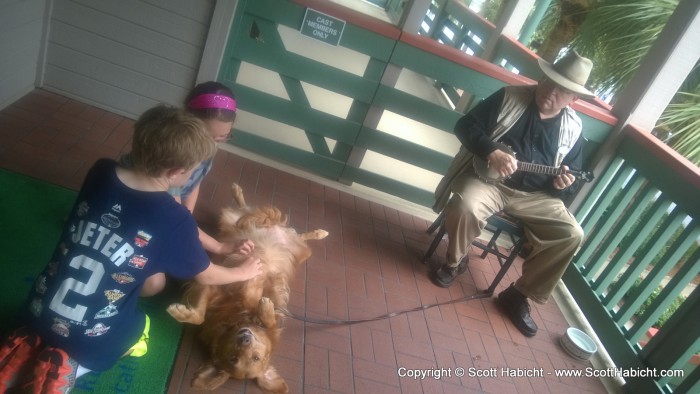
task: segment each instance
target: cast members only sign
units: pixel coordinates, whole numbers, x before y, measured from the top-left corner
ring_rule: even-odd
[[[346,22],[315,10],[311,9],[307,9],[305,14],[300,32],[304,35],[308,36],[331,45],[337,46],[341,38]]]

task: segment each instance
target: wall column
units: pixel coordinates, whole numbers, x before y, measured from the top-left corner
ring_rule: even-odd
[[[220,67],[222,63],[226,45],[237,8],[238,4],[238,0],[217,0],[215,4],[214,10],[203,52],[196,80],[197,83],[216,80],[218,76]]]

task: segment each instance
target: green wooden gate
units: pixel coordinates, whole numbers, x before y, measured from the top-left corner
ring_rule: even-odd
[[[461,114],[454,110],[435,85],[468,92],[477,99],[486,97],[504,85],[534,83],[529,79],[508,72],[497,66],[421,36],[403,33],[391,24],[370,18],[327,1],[311,0],[241,0],[236,12],[218,79],[231,87],[236,94],[242,114],[237,121],[231,144],[328,179],[346,184],[358,184],[427,207],[433,205],[433,191],[460,146],[451,130]],[[299,33],[308,7],[346,22],[337,47]],[[587,137],[594,145],[603,141],[613,126],[582,112]]]
[[[232,143],[253,152],[299,167],[316,175],[335,180],[341,179],[346,163],[367,115],[399,33],[397,29],[386,29],[390,36],[379,34],[348,23],[343,31],[339,47],[333,47],[298,33],[306,8],[291,2],[275,0],[241,1],[225,54],[225,59],[219,79],[231,87],[237,96],[241,110],[278,123],[269,123],[267,130],[260,130],[260,125],[236,125]],[[330,100],[341,101],[340,106],[349,103],[345,116],[324,111],[310,101],[309,92],[320,93]],[[261,86],[278,77],[283,91]],[[345,58],[348,64],[328,65],[339,57]],[[305,143],[289,143],[291,138]],[[353,64],[365,64],[364,68]],[[284,133],[295,134],[292,138]]]

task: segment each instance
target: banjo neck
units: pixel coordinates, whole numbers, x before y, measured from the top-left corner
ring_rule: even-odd
[[[540,164],[536,164],[525,162],[517,161],[517,166],[518,170],[526,172],[543,174],[555,176],[561,175],[567,172],[563,170],[562,168],[558,167],[549,166]],[[568,171],[569,172],[573,171]]]
[[[556,176],[564,174],[570,174],[586,182],[591,182],[594,178],[593,172],[588,171],[565,170],[561,167],[557,167],[541,164],[537,164],[521,161],[517,161],[517,170],[525,172],[543,174],[552,176]],[[473,161],[473,166],[476,173],[481,179],[487,182],[499,182],[504,180],[505,178],[489,167],[489,163],[481,158],[474,156]],[[512,150],[507,146],[497,142],[498,148],[499,149],[513,156],[515,156]]]

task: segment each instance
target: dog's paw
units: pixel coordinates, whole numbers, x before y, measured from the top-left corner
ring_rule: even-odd
[[[243,190],[241,186],[234,182],[231,186],[231,191],[233,195],[241,195],[243,194]]]
[[[308,240],[318,240],[326,238],[329,234],[326,230],[317,229],[315,230],[310,232],[304,233],[300,235],[300,238],[305,241]]]
[[[169,306],[166,310],[174,319],[180,322],[194,324],[201,324],[204,320],[204,316],[199,313],[195,310],[191,309],[183,304],[175,303]]]
[[[231,188],[232,197],[233,199],[240,208],[245,208],[246,204],[242,187],[241,187],[236,183],[232,183]]]
[[[259,318],[265,327],[270,328],[276,326],[275,306],[271,299],[267,297],[263,297],[259,300],[257,313]]]
[[[327,231],[320,229],[318,229],[313,231],[314,235],[315,235],[316,239],[322,239],[326,238],[329,234]]]
[[[266,297],[262,297],[260,298],[258,307],[262,310],[274,310],[274,304],[272,300],[270,298]]]

